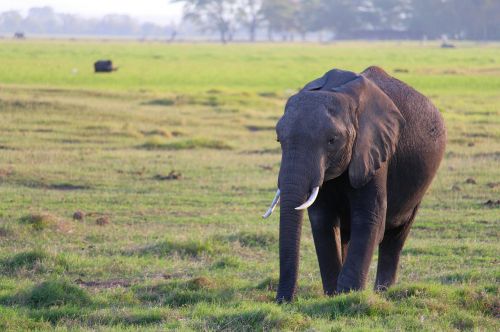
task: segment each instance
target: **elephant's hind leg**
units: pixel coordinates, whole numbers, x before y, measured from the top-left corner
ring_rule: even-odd
[[[408,221],[404,224],[398,227],[386,231],[383,239],[379,246],[379,254],[375,287],[375,290],[380,291],[385,290],[396,282],[401,252],[417,212],[419,205],[417,205],[414,209]]]

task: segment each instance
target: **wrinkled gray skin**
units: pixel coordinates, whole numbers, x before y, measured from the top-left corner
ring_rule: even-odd
[[[305,201],[314,187],[320,186],[319,194],[315,202],[308,210],[324,291],[328,295],[364,288],[375,246],[380,246],[375,289],[382,290],[392,285],[396,280],[399,259],[401,251],[423,197],[437,171],[445,149],[446,131],[441,115],[428,99],[404,83],[390,76],[378,67],[370,67],[359,75],[347,71],[333,70],[305,86],[300,92],[289,99],[283,116],[277,124],[277,135],[282,148],[282,159],[278,182],[281,194],[279,250],[280,254],[280,275],[277,302],[292,301],[296,290],[301,229],[303,211],[294,210]]]

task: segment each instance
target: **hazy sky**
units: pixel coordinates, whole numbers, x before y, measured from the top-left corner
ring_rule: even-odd
[[[177,3],[171,4],[169,0],[20,0],[16,1],[6,0],[0,0],[0,11],[13,10],[19,10],[25,12],[32,7],[45,6],[49,6],[53,8],[58,12],[78,14],[85,17],[100,16],[111,13],[126,14],[137,18],[143,21],[146,20],[161,24],[167,24],[173,21],[179,21],[182,14],[182,4]]]

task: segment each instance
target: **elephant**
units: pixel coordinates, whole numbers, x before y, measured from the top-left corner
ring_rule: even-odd
[[[264,218],[268,217],[280,202],[279,245],[280,274],[276,299],[278,303],[293,301],[296,291],[302,222],[304,210],[308,211],[324,294],[329,295],[364,289],[375,248],[378,244],[378,259],[375,290],[383,291],[396,282],[401,252],[424,195],[438,170],[446,145],[446,130],[442,116],[430,100],[408,85],[386,73],[383,69],[373,66],[359,73],[336,69],[328,71],[324,76],[309,83],[287,101],[284,114],[276,124],[277,141],[281,144],[282,155],[276,195]]]

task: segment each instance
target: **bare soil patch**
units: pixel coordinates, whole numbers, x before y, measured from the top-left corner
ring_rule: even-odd
[[[183,176],[182,173],[174,170],[171,170],[168,175],[165,175],[157,174],[152,178],[155,180],[164,181],[173,180],[177,180],[182,179]]]

